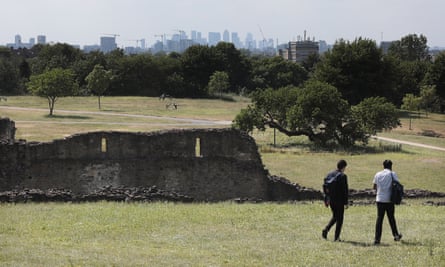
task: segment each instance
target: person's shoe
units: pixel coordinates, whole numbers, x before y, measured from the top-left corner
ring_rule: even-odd
[[[402,238],[402,234],[397,234],[399,235],[394,236],[394,241],[400,241]]]
[[[375,246],[380,245],[380,241],[376,241],[378,240],[374,241],[374,245],[377,245]]]
[[[327,238],[328,231],[327,230],[323,230],[322,232],[322,236],[324,239],[328,239]]]
[[[333,241],[336,242],[342,242],[344,241],[339,238],[337,238]]]

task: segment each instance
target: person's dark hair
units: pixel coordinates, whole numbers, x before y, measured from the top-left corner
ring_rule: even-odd
[[[384,160],[383,165],[385,169],[390,169],[391,171],[392,167],[392,161],[390,160]]]
[[[342,159],[343,160],[339,160],[337,164],[337,169],[339,170],[343,169],[347,166],[347,162],[346,161]]]

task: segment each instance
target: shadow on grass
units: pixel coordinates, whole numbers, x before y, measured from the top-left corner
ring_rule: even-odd
[[[370,242],[366,242],[352,241],[346,240],[342,242],[349,244],[350,244],[354,246],[365,247],[369,247],[376,246],[372,243]],[[389,245],[381,244],[379,245],[377,246],[387,246]]]
[[[308,143],[304,143],[290,142],[283,144],[275,144],[270,143],[265,146],[261,146],[260,149],[263,152],[275,153],[273,152],[284,153],[288,149],[293,148],[305,150],[309,151],[313,153],[338,152],[347,153],[352,155],[369,154],[381,154],[389,152],[396,152],[406,154],[414,154],[411,152],[402,149],[402,144],[390,143],[387,144],[383,142],[379,143],[378,146],[361,146],[357,145],[352,147],[346,148],[339,147],[323,148],[314,144]]]
[[[222,95],[212,95],[214,96],[209,96],[208,99],[215,99],[224,101],[229,102],[236,102],[234,98],[232,96]]]
[[[352,241],[346,240],[342,243],[350,244],[354,246],[363,247],[387,247],[391,246],[390,244],[382,243],[381,243],[378,245],[374,245],[373,242],[368,242]],[[421,246],[425,246],[425,244],[421,242],[417,241],[410,241],[402,240],[399,242],[403,245],[410,246],[417,246],[415,247]]]
[[[101,110],[97,110],[97,112],[117,112],[115,113],[125,112],[124,110],[114,109],[99,109]]]
[[[72,119],[85,120],[90,119],[92,118],[87,116],[73,115],[45,115],[46,118],[55,119]]]

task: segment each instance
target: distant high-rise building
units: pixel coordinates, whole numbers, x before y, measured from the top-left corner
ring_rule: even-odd
[[[223,41],[226,42],[230,42],[230,35],[228,30],[225,30],[223,33]]]
[[[387,54],[390,47],[394,41],[381,41],[380,44],[380,49],[381,49],[383,54]]]
[[[191,32],[191,37],[192,41],[197,42],[197,31],[193,30]]]
[[[28,49],[35,45],[35,40],[34,38],[30,38],[29,41],[29,43],[26,43],[22,42],[22,38],[21,35],[17,34],[14,37],[14,43],[7,43],[6,46],[15,49],[24,48],[28,48]]]
[[[251,50],[252,50],[256,48],[256,42],[254,41],[252,33],[248,32],[250,33],[247,33],[245,41],[245,48]]]
[[[232,32],[231,34],[231,38],[232,42],[236,48],[240,49],[241,47],[242,49],[242,44],[239,37],[237,32]]]
[[[105,53],[110,52],[116,49],[117,49],[116,38],[114,37],[100,37],[100,47],[101,51]]]
[[[94,51],[100,51],[101,49],[102,48],[98,45],[85,45],[83,46],[83,50],[86,54],[87,53]]]
[[[196,42],[201,45],[205,45],[207,44],[207,40],[204,38],[202,38],[202,34],[201,32],[197,32],[197,37]]]
[[[16,36],[15,34],[15,45],[18,47],[20,47],[21,43],[22,45],[21,37],[18,33]]]
[[[279,51],[280,56],[281,56],[285,59],[295,61],[293,62],[301,63],[305,60],[312,54],[319,55],[319,46],[318,42],[315,42],[315,38],[311,41],[309,37],[306,37],[306,31],[304,31],[304,37],[302,38],[298,35],[297,41],[293,41],[289,42],[287,48]]]
[[[307,40],[306,41],[302,40],[303,41],[292,41],[288,43],[288,45],[287,49],[281,50],[280,51],[280,56],[281,56],[285,59],[293,61],[299,63],[303,62],[306,59],[312,54],[319,54],[319,47],[318,42]]]
[[[208,35],[208,42],[210,46],[216,46],[221,40],[221,34],[218,32],[209,32]]]
[[[322,40],[319,40],[319,53],[322,54],[328,51],[329,50],[329,46],[327,45],[326,41]]]
[[[140,42],[140,47],[143,49],[147,48],[146,47],[146,40],[145,39],[141,39]]]
[[[37,44],[46,44],[46,36],[44,35],[38,35],[37,38]]]

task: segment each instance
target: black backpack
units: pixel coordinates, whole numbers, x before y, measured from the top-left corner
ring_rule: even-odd
[[[391,196],[391,202],[392,202],[397,205],[401,204],[401,201],[404,195],[404,189],[403,185],[398,182],[393,178],[392,173],[391,174],[392,179]]]
[[[333,172],[327,175],[328,176],[324,178],[323,189],[323,191],[326,196],[335,196],[338,190],[338,183],[339,178],[342,174],[342,172],[338,171],[337,172]]]

